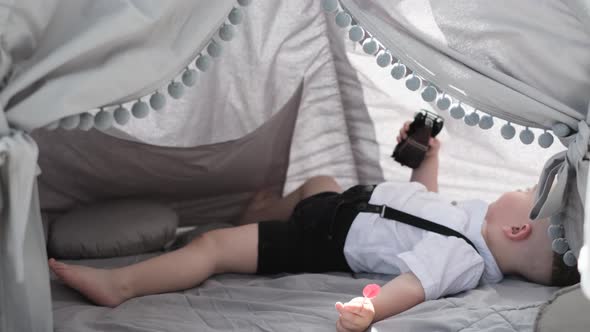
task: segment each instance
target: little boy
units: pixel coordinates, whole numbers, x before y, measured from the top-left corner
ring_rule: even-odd
[[[423,164],[412,172],[410,183],[384,183],[372,187],[356,186],[344,192],[331,177],[314,177],[284,198],[269,198],[263,193],[257,195],[242,218],[243,226],[216,230],[203,234],[181,249],[126,267],[108,270],[68,265],[50,259],[49,265],[58,277],[97,304],[114,307],[133,297],[180,290],[195,287],[213,274],[232,273],[326,272],[331,271],[368,272],[398,275],[383,287],[378,296],[370,300],[360,297],[343,304],[338,302],[336,308],[340,314],[336,327],[338,331],[365,331],[370,324],[406,310],[422,302],[474,288],[480,283],[497,283],[507,274],[516,274],[536,283],[560,286],[579,282],[576,269],[565,269],[560,256],[554,255],[547,232],[548,220],[531,221],[528,216],[533,203],[533,190],[506,193],[490,205],[480,201],[450,202],[437,193],[439,141],[433,138]],[[462,234],[470,241],[454,236],[445,236],[382,217],[378,214],[358,210],[359,203],[385,205],[450,228]],[[407,122],[400,131],[399,140],[406,138],[409,127]]]

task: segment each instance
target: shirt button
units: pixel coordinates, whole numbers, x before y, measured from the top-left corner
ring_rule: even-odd
[[[451,201],[451,205],[456,206],[457,205],[457,201]]]

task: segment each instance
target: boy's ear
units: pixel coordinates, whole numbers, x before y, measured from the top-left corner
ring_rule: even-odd
[[[504,226],[503,225],[502,230],[505,236],[509,239],[513,241],[520,241],[525,239],[528,238],[532,231],[532,226],[528,223],[526,223],[526,224],[514,226]]]

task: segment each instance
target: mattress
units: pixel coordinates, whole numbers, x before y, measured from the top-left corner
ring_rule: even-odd
[[[136,298],[128,301],[113,309],[93,305],[75,291],[65,286],[52,275],[51,288],[53,300],[54,330],[58,332],[74,332],[108,331],[113,332],[188,331],[334,331],[338,314],[334,307],[335,302],[351,299],[362,294],[363,287],[369,283],[385,284],[392,276],[367,274],[328,273],[324,274],[282,274],[267,276],[228,274],[214,276],[197,287],[183,291]],[[536,315],[541,305],[550,298],[555,288],[541,286],[513,278],[508,278],[499,284],[481,286],[476,289],[450,297],[423,303],[403,313],[374,324],[373,331],[532,331]],[[70,263],[111,268],[137,262],[156,254],[143,255],[108,259],[76,261]]]

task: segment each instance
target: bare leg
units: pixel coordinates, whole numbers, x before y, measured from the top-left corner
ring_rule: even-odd
[[[243,226],[221,229],[205,233],[181,249],[135,264],[121,268],[109,270],[64,264],[51,259],[49,265],[56,275],[69,286],[77,290],[97,304],[113,307],[133,297],[175,291],[195,287],[214,274],[230,272],[239,273],[255,273],[257,268],[258,224],[251,224]]]
[[[247,207],[239,222],[241,224],[245,224],[268,220],[287,220],[291,215],[296,204],[303,199],[322,192],[342,192],[342,188],[338,184],[332,177],[326,176],[317,176],[309,179],[297,189],[286,196],[282,198],[273,195],[267,191],[263,191],[256,194],[249,207]]]

